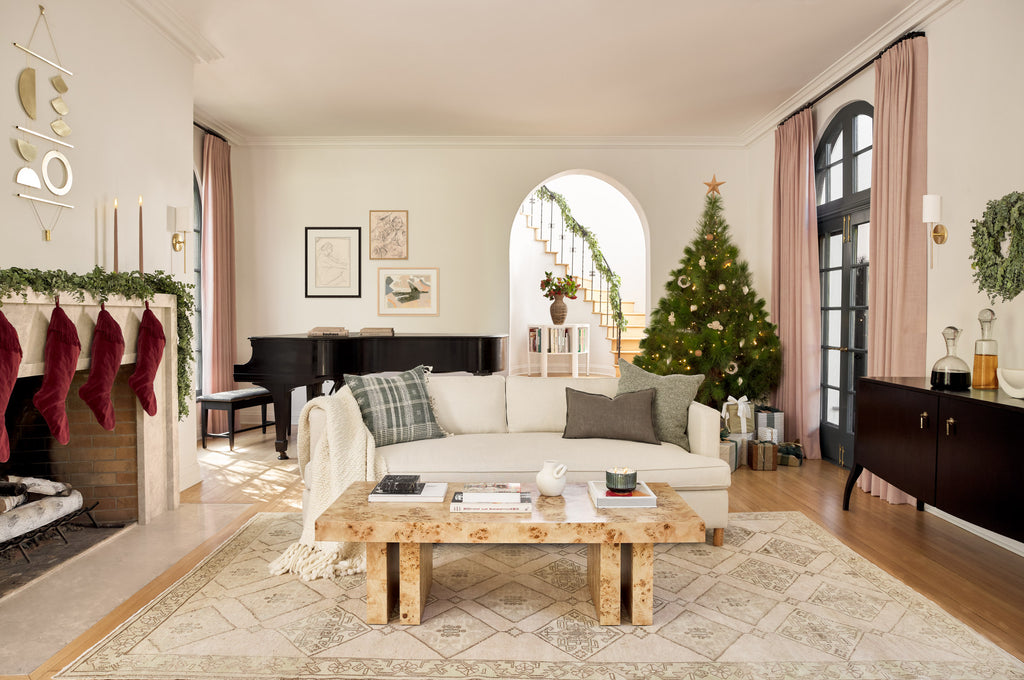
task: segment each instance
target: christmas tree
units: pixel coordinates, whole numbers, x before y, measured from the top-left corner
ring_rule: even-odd
[[[776,327],[768,321],[764,300],[754,292],[748,265],[738,259],[738,249],[731,241],[727,224],[722,215],[722,199],[714,177],[706,195],[704,212],[699,221],[699,231],[665,286],[666,294],[651,315],[651,322],[640,345],[642,353],[634,358],[633,364],[655,374],[704,374],[705,378],[697,397],[703,404],[722,404],[729,396],[763,399],[778,382],[781,370],[781,355]]]

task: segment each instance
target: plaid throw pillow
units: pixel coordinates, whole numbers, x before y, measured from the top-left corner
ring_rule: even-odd
[[[344,382],[349,385],[360,408],[363,420],[373,436],[377,447],[423,439],[440,438],[445,436],[434,415],[426,385],[426,373],[422,365],[391,377],[344,375]]]

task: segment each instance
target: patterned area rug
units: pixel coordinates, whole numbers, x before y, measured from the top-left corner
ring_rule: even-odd
[[[799,512],[732,514],[723,548],[702,544],[656,545],[654,626],[598,626],[587,588],[585,545],[448,545],[434,547],[434,580],[422,626],[365,625],[365,584],[362,574],[306,583],[292,576],[269,577],[266,566],[301,533],[299,514],[259,514],[190,573],[57,675],[62,678],[304,679],[597,678],[604,680],[696,679],[843,678],[1024,678],[1024,664],[859,556]]]

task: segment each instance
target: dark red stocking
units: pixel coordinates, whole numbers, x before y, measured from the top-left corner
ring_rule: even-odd
[[[1,311],[0,313],[0,415],[5,413],[14,386],[17,379],[18,370],[22,357],[22,351],[16,330]],[[0,422],[0,462],[6,462],[10,455],[8,434],[4,425]]]
[[[88,380],[79,390],[78,395],[91,409],[100,425],[106,430],[111,431],[115,428],[115,418],[111,395],[113,383],[124,353],[125,345],[121,329],[110,313],[102,308],[97,319],[91,349],[91,365]]]
[[[63,445],[68,444],[70,436],[66,407],[66,398],[77,366],[77,362],[81,349],[75,325],[58,304],[52,313],[48,329],[44,351],[44,376],[41,388],[33,398],[33,403],[43,416],[56,440]]]
[[[161,323],[147,305],[140,326],[138,335],[136,369],[128,382],[139,399],[140,403],[147,414],[153,417],[157,412],[157,400],[153,388],[154,379],[161,360],[165,344],[165,337]]]

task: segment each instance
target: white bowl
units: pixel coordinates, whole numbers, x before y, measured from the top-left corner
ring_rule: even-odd
[[[1019,369],[997,368],[997,374],[999,382],[999,387],[1009,396],[1016,398],[1024,399],[1024,369]]]

